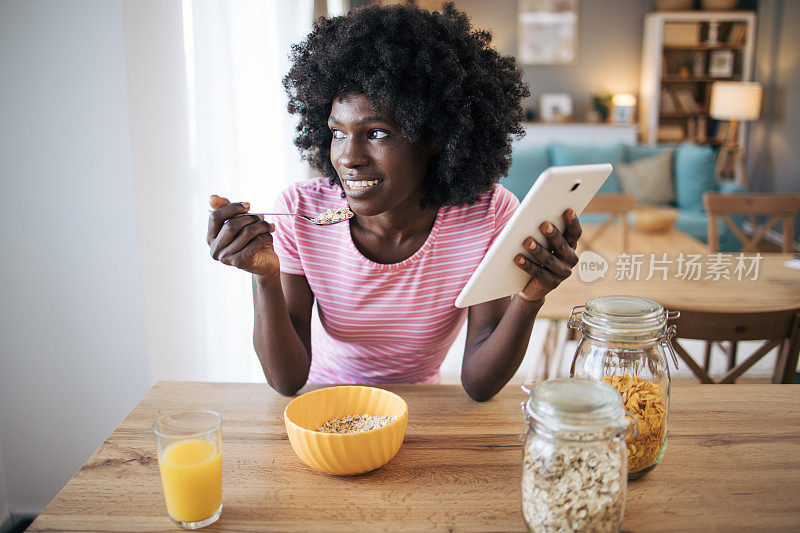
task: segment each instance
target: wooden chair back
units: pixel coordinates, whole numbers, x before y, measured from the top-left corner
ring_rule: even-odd
[[[606,221],[595,231],[589,235],[584,234],[579,242],[579,247],[590,250],[592,249],[592,245],[601,234],[618,221],[620,251],[628,251],[628,213],[635,207],[635,196],[628,194],[598,194],[592,199],[583,212],[586,213],[606,213],[610,215]]]
[[[719,252],[719,219],[725,224],[742,243],[742,252],[758,252],[758,244],[778,221],[783,220],[783,230],[782,253],[791,253],[793,249],[794,233],[793,217],[800,211],[800,194],[766,194],[756,193],[734,194],[704,193],[703,200],[705,209],[708,214],[708,242],[711,252]],[[730,214],[739,214],[748,215],[753,226],[753,236],[748,236],[729,218]],[[759,215],[771,215],[770,219],[762,226],[758,226],[756,218]]]
[[[676,326],[676,335],[672,342],[674,348],[678,355],[690,368],[702,383],[734,383],[736,379],[774,348],[778,346],[778,354],[772,378],[772,383],[792,383],[796,371],[800,349],[800,308],[781,311],[742,313],[721,313],[678,310],[681,316],[670,322]],[[747,358],[731,369],[720,379],[716,381],[697,363],[680,343],[678,339],[693,339],[709,341],[729,341],[764,340],[763,344]]]

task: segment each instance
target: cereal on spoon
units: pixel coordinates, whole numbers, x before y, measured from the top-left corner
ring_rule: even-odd
[[[352,218],[355,214],[347,207],[342,208],[332,209],[323,212],[316,216],[313,220],[316,224],[327,225],[337,223]]]

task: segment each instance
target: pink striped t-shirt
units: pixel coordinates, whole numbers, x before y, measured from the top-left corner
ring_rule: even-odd
[[[352,241],[349,221],[326,227],[316,226],[299,218],[287,217],[275,222],[274,243],[282,272],[305,276],[316,299],[319,316],[312,321],[312,361],[308,381],[312,383],[382,383],[405,382],[435,383],[439,381],[439,368],[467,315],[467,310],[454,307],[455,299],[519,203],[516,197],[502,186],[496,185],[471,206],[440,207],[429,236],[419,250],[402,262],[381,265],[363,256]],[[330,185],[327,177],[296,183],[281,194],[276,205],[278,212],[293,212],[313,216],[327,210],[347,206],[340,187]]]

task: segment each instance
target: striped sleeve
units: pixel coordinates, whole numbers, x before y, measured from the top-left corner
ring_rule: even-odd
[[[295,230],[295,217],[275,217],[281,220],[271,220],[275,225],[275,230],[273,234],[273,243],[275,251],[279,258],[281,271],[290,274],[303,275],[305,274],[298,251]],[[288,188],[281,193],[275,203],[275,212],[286,213],[296,212],[294,198],[297,192],[292,188]]]
[[[507,189],[501,185],[496,185],[493,196],[492,201],[494,205],[494,229],[491,240],[493,242],[505,226],[516,210],[520,203],[517,197]]]

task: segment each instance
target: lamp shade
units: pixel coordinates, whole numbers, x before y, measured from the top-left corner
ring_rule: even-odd
[[[762,97],[762,86],[756,82],[715,82],[712,86],[710,102],[710,114],[712,118],[723,120],[754,120],[759,117]]]
[[[622,106],[631,107],[636,105],[636,98],[634,95],[625,93],[626,94],[617,94],[613,96],[612,101],[612,105],[617,106]]]

